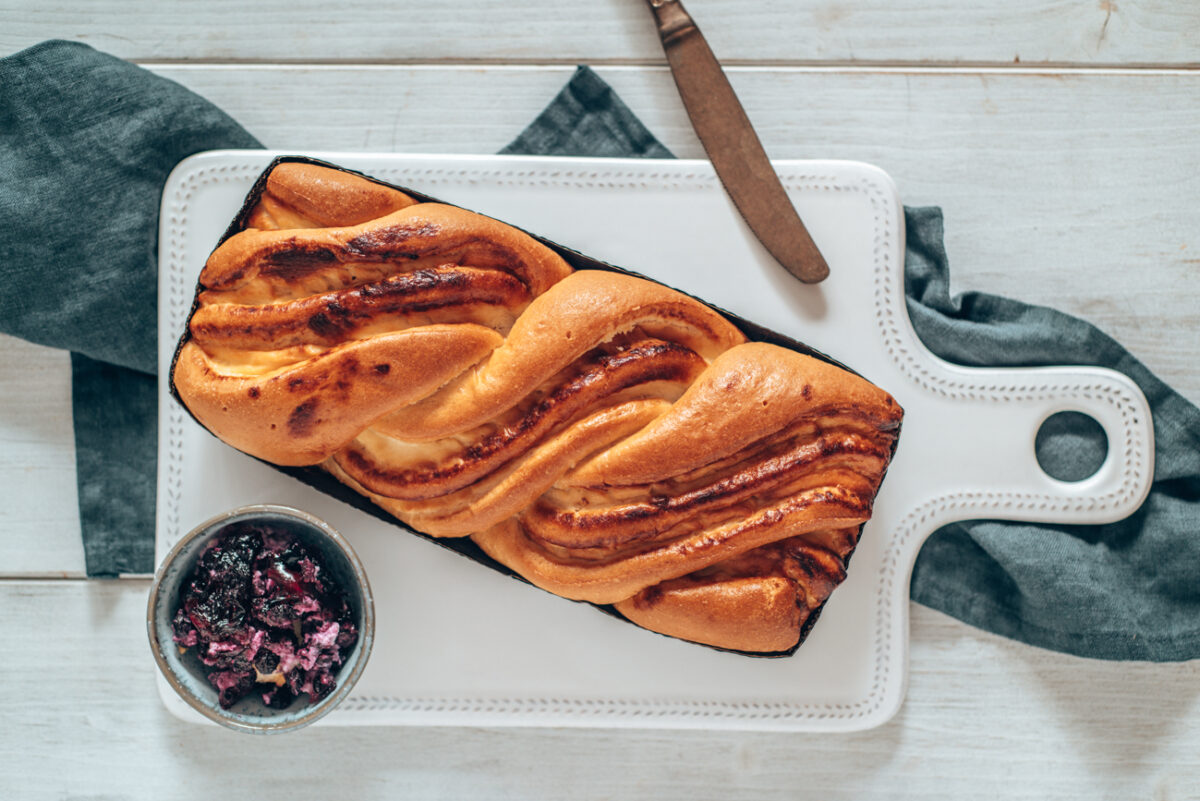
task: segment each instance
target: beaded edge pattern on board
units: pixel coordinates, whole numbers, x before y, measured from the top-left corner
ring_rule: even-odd
[[[865,193],[874,214],[874,318],[889,354],[904,374],[928,392],[955,398],[1001,402],[1067,396],[1108,403],[1120,411],[1125,450],[1131,457],[1123,463],[1119,488],[1097,497],[1070,500],[1031,493],[960,491],[930,499],[908,513],[888,541],[876,597],[875,662],[870,692],[853,704],[807,704],[707,701],[546,698],[450,698],[436,699],[351,695],[340,706],[347,713],[406,713],[444,715],[542,716],[548,719],[587,717],[602,719],[677,720],[718,719],[772,722],[864,719],[878,713],[886,701],[893,644],[891,605],[907,600],[897,595],[919,531],[957,510],[963,518],[1001,509],[1056,511],[1103,509],[1126,502],[1137,493],[1148,459],[1134,434],[1139,404],[1124,388],[1097,383],[1088,386],[1048,384],[1008,385],[947,378],[937,375],[905,346],[898,315],[894,283],[899,272],[890,255],[897,227],[885,189],[867,175],[849,185],[832,175],[786,174],[780,176],[788,189]],[[648,186],[703,190],[717,185],[716,175],[701,173],[638,172],[632,173],[571,170],[406,168],[384,168],[369,171],[377,177],[421,187],[469,181],[518,186],[538,185],[585,189]],[[266,165],[263,161],[195,167],[178,182],[170,202],[167,264],[168,278],[169,329],[176,340],[183,331],[192,294],[185,254],[187,217],[194,193],[205,185],[228,182],[252,183]],[[170,548],[180,537],[179,503],[182,493],[184,411],[179,404],[171,401],[167,418],[166,531],[158,531],[159,551]]]

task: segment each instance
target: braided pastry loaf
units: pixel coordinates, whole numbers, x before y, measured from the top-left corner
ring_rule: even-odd
[[[837,366],[773,345],[750,341],[718,312],[665,286],[614,272],[572,269],[552,250],[507,225],[457,208],[414,200],[397,190],[343,172],[306,164],[284,163],[273,170],[244,230],[225,241],[209,258],[200,278],[202,289],[172,375],[179,397],[202,424],[235,448],[279,465],[319,465],[409,525],[433,537],[472,537],[485,552],[538,586],[565,597],[612,605],[632,622],[669,635],[744,652],[790,650],[844,574],[894,447],[903,411],[887,393]]]

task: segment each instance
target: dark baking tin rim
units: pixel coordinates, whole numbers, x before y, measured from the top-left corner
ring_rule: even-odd
[[[299,467],[281,466],[253,457],[265,464],[380,520],[391,524],[532,587],[537,586],[489,556],[468,537],[438,538],[413,529],[317,466]],[[737,327],[751,340],[767,342],[813,357],[870,381],[847,365],[801,342],[745,319],[716,305],[636,272],[598,260],[509,223],[503,223],[523,232],[557,253],[575,270],[589,269],[620,273],[667,286],[715,310]],[[388,182],[349,168],[306,156],[280,156],[273,159],[259,176],[247,194],[241,208],[212,250],[243,229],[251,211],[258,202],[271,172],[282,163],[302,163],[338,170],[405,193],[421,202],[429,202],[465,208],[415,190]],[[789,649],[773,652],[753,652],[722,648],[701,643],[693,643],[710,649],[759,658],[778,658],[790,656],[802,645],[823,611],[826,601],[813,610],[802,625],[798,642]],[[202,288],[197,280],[193,302],[172,359],[168,379],[170,394],[195,421],[207,430],[181,399],[174,382],[174,371],[182,347],[190,338],[189,322],[197,309]],[[623,621],[635,625],[611,606],[563,598],[563,600],[586,604]],[[898,425],[888,462],[880,481],[881,486],[899,441],[900,429]],[[863,532],[860,524],[854,547],[843,560],[847,568]]]

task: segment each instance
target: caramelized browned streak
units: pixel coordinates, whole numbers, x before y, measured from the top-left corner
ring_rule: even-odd
[[[870,517],[871,499],[858,488],[821,484],[809,490],[780,499],[776,503],[765,506],[751,505],[714,519],[686,519],[660,539],[651,543],[636,542],[593,549],[560,547],[529,536],[528,530],[521,526],[527,538],[538,545],[545,553],[554,555],[567,564],[610,564],[646,554],[665,553],[688,559],[700,559],[708,565],[770,542],[829,524],[814,514],[810,517],[804,513],[820,510],[837,518],[860,522]]]
[[[717,503],[708,508],[667,516],[665,520],[654,521],[662,524],[661,528],[633,525],[625,537],[609,537],[586,530],[567,530],[554,533],[570,544],[564,545],[536,534],[527,523],[526,515],[519,518],[526,537],[540,544],[544,551],[568,561],[577,560],[584,562],[622,558],[665,547],[671,543],[701,536],[703,532],[721,529],[753,516],[764,509],[785,508],[795,499],[804,496],[829,500],[821,494],[831,490],[844,501],[847,509],[862,510],[869,514],[873,482],[850,470],[830,469],[795,478],[771,494],[749,495],[733,502]],[[777,537],[790,536],[794,532],[780,527]]]
[[[633,622],[700,642],[759,652],[784,651],[795,645],[806,625],[845,577],[845,564],[838,555],[801,537],[794,537],[758,548],[682,577],[659,583],[615,604],[617,610]],[[754,618],[756,626],[745,626],[746,617]]]
[[[598,603],[616,603],[652,585],[695,572],[752,549],[789,537],[825,529],[858,526],[870,517],[872,497],[841,487],[823,487],[735,517],[714,527],[700,526],[677,538],[642,549],[598,549],[594,554],[551,546],[531,537],[515,520],[472,535],[473,540],[490,556],[514,569],[537,586],[566,597]]]
[[[680,494],[704,487],[711,483],[713,476],[731,473],[745,465],[771,458],[791,448],[797,443],[816,440],[827,435],[854,435],[869,442],[881,443],[887,449],[895,439],[895,433],[888,421],[849,407],[829,406],[805,415],[791,424],[765,437],[742,452],[722,458],[654,485],[669,487],[670,494]],[[629,485],[617,487],[604,487],[603,491],[617,498],[644,485]]]
[[[614,353],[596,352],[582,366],[575,378],[557,386],[517,420],[464,449],[452,459],[432,467],[391,468],[380,464],[359,441],[335,456],[340,467],[356,481],[374,493],[398,499],[418,500],[436,497],[465,487],[500,467],[564,425],[590,412],[601,402],[631,387],[661,381],[687,384],[705,367],[703,360],[691,351],[673,343],[646,339],[634,347]]]
[[[899,409],[887,405],[878,389],[834,366],[795,355],[769,344],[749,343],[718,355],[704,374],[684,393],[671,411],[645,429],[580,466],[564,479],[566,484],[579,487],[626,488],[676,480],[679,476],[707,475],[714,464],[746,454],[768,440],[785,438],[799,422],[815,431],[840,409],[850,410],[844,415],[867,429],[894,428]]]
[[[349,286],[354,280],[354,264],[388,265],[390,271],[406,271],[405,263],[419,263],[423,266],[446,263],[508,272],[536,293],[563,276],[557,256],[543,257],[545,248],[526,238],[508,239],[489,235],[499,224],[481,217],[483,230],[472,230],[462,225],[463,211],[434,204],[419,204],[358,226],[318,229],[246,230],[225,241],[209,259],[201,275],[201,282],[208,290],[231,291],[253,280],[280,292],[316,273]]]
[[[452,382],[422,402],[398,410],[382,422],[392,436],[415,442],[432,442],[490,422],[524,400],[543,383],[590,351],[635,330],[656,338],[681,344],[707,360],[744,341],[744,335],[716,312],[693,301],[674,290],[637,279],[589,271],[577,271],[535,299],[513,325],[504,342],[480,367]]]
[[[630,434],[669,408],[670,402],[661,398],[647,397],[602,407],[597,411],[545,439],[540,447],[528,450],[482,479],[460,490],[426,500],[404,501],[372,493],[343,472],[335,459],[325,465],[343,480],[359,488],[376,502],[423,532],[436,537],[461,536],[513,519],[519,512],[550,487],[556,477],[581,458]]]
[[[407,327],[407,316],[428,314],[420,323],[483,322],[471,314],[479,306],[503,306],[511,321],[530,300],[527,288],[510,275],[499,271],[458,268],[452,264],[389,276],[382,280],[284,302],[264,305],[211,304],[200,307],[192,317],[191,334],[199,343],[251,349],[275,349],[303,344],[334,345],[354,337],[366,328],[396,330]]]
[[[810,541],[805,536],[796,536],[774,542],[745,552],[693,573],[652,586],[633,596],[632,602],[642,608],[652,607],[664,594],[687,587],[722,582],[740,578],[774,576],[788,579],[796,587],[797,603],[812,609],[827,599],[834,589],[845,577],[845,564],[838,554]]]
[[[890,442],[872,441],[854,434],[828,434],[813,441],[794,443],[790,449],[762,460],[744,464],[730,475],[716,475],[707,485],[672,496],[647,487],[648,501],[603,507],[558,508],[543,500],[522,517],[522,523],[531,535],[545,542],[567,548],[614,547],[632,541],[650,539],[682,522],[750,498],[770,500],[779,495],[812,487],[799,483],[815,475],[817,483],[831,483],[832,474],[843,480],[878,472],[889,454]],[[864,480],[866,492],[874,489]]]
[[[792,447],[796,443],[815,440],[826,435],[852,434],[869,441],[883,443],[888,449],[895,438],[895,432],[889,421],[850,407],[830,406],[805,415],[786,427],[769,435],[743,452],[724,457],[692,470],[677,475],[661,483],[672,488],[672,493],[683,493],[708,485],[714,475],[735,471],[742,465],[767,459]],[[615,497],[647,485],[631,485],[601,488],[584,484],[576,485],[588,489],[600,489]]]
[[[470,243],[459,247],[430,247],[426,251],[404,256],[365,258],[333,251],[323,244],[280,247],[257,265],[256,288],[260,294],[264,288],[283,300],[305,295],[318,285],[337,288],[351,287],[401,273],[413,272],[449,264],[481,270],[494,270],[508,273],[528,289],[529,283],[524,274],[523,265],[514,254],[501,246],[482,245],[474,248]],[[218,291],[233,292],[240,287],[219,285],[212,288]]]

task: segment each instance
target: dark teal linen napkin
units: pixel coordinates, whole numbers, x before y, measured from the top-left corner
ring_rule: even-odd
[[[1152,402],[1157,439],[1155,486],[1142,509],[1126,521],[1108,526],[1058,526],[979,521],[945,527],[934,534],[921,553],[913,579],[913,598],[976,626],[1043,647],[1091,657],[1114,659],[1184,660],[1200,657],[1200,540],[1195,531],[1200,512],[1200,411],[1157,379],[1120,346],[1086,322],[1047,309],[975,293],[950,298],[940,209],[907,209],[908,239],[906,278],[910,315],[923,342],[944,359],[972,365],[1092,364],[1120,369],[1137,381]],[[152,379],[142,399],[98,365],[76,365],[76,434],[93,442],[80,494],[85,539],[111,537],[115,518],[143,533],[136,570],[152,569],[154,404]],[[672,157],[595,73],[581,67],[548,108],[502,152],[550,155]],[[38,81],[62,82],[45,63],[79,58],[71,74],[87,74],[80,66],[99,65],[121,71],[129,93],[153,97],[168,123],[194,114],[212,133],[206,141],[189,142],[196,150],[257,144],[230,144],[241,129],[210,106],[196,107],[194,95],[152,75],[82,47],[52,43],[0,62],[0,87],[17,59],[32,58],[39,66],[21,65],[30,94]],[[97,336],[120,336],[102,302],[112,290],[105,284],[74,288],[91,298],[104,322],[68,313],[64,331],[43,335],[37,323],[67,300],[46,297],[15,301],[8,282],[62,273],[72,265],[44,254],[37,264],[0,263],[0,331],[89,353]],[[1102,436],[1086,421],[1066,419],[1040,439],[1039,457],[1055,474],[1082,473],[1081,464],[1103,453]],[[142,498],[125,510],[84,507],[85,490],[103,508],[114,468],[105,461],[116,439],[140,439],[150,451],[149,468],[143,459],[115,479],[121,484],[143,486]],[[119,269],[137,271],[153,286],[153,247],[159,191],[169,165],[158,176],[147,170],[113,179],[117,183],[137,178],[131,191],[153,196],[142,210],[141,233],[152,271],[146,278],[144,258]],[[21,156],[27,168],[49,184],[70,182],[75,164]],[[122,145],[123,110],[106,123],[100,114],[94,130],[108,128],[113,150],[124,150],[117,163],[139,166],[139,151]],[[39,221],[73,219],[74,206],[57,207],[53,202],[24,210]],[[8,165],[0,161],[0,210],[7,214],[15,194]],[[0,91],[0,105],[13,104],[36,119],[38,109],[17,93]],[[121,342],[153,369],[154,341]],[[123,408],[125,418],[97,425],[92,408]],[[0,256],[28,246],[0,228]],[[26,302],[22,326],[9,325],[9,311],[12,303]],[[71,106],[96,93],[89,81],[79,81]],[[154,306],[138,305],[139,326],[152,329]],[[102,230],[111,223],[99,207],[86,224]],[[20,132],[0,152],[7,162],[9,147],[20,149]],[[112,554],[131,547],[124,539],[109,549]],[[140,148],[154,150],[154,131]],[[42,231],[31,222],[17,231]],[[106,170],[107,159],[87,169]],[[0,107],[0,121],[12,115]]]
[[[156,442],[156,328],[158,203],[167,174],[186,156],[207,149],[262,147],[257,141],[214,105],[179,85],[84,45],[50,41],[0,60],[0,331],[71,352],[79,508],[88,576],[153,572]]]
[[[984,293],[970,292],[951,297],[940,209],[906,209],[908,242],[905,277],[908,312],[919,337],[934,353],[950,362],[973,366],[1043,366],[1069,364],[1112,368],[1134,379],[1149,400],[1156,442],[1154,478],[1149,496],[1137,512],[1122,521],[1106,525],[1073,526],[974,520],[942,527],[924,544],[914,569],[911,594],[914,600],[989,631],[1053,650],[1108,659],[1179,661],[1200,657],[1200,410],[1155,376],[1117,342],[1089,323],[1058,311]],[[1038,458],[1050,474],[1065,479],[1087,477],[1098,467],[1105,450],[1103,433],[1092,419],[1077,415],[1037,441]],[[1069,475],[1082,463],[1094,467]]]

